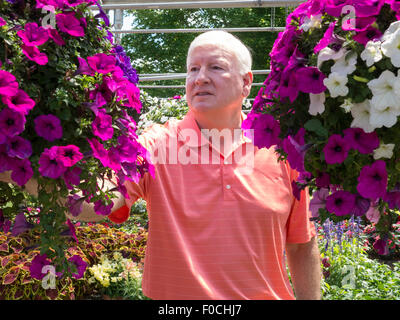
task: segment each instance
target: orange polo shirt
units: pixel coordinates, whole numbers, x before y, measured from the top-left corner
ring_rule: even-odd
[[[142,285],[144,294],[153,299],[190,300],[285,299],[295,299],[287,276],[284,253],[285,243],[307,243],[315,234],[314,225],[309,221],[308,196],[304,191],[299,202],[292,195],[291,182],[298,174],[283,162],[278,162],[273,149],[257,149],[250,140],[242,136],[231,154],[221,155],[201,133],[190,111],[181,121],[170,121],[163,126],[155,125],[141,135],[140,141],[152,154],[155,164],[155,180],[148,173],[138,184],[126,182],[129,198],[125,201],[129,207],[140,197],[146,200],[149,217],[149,230]],[[192,132],[196,132],[198,138],[193,138]]]

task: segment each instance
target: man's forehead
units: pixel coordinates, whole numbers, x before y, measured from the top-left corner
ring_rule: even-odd
[[[225,60],[230,62],[235,56],[234,52],[225,46],[214,44],[203,44],[205,45],[200,45],[193,48],[188,54],[188,60],[191,61],[197,59],[204,59],[206,58],[212,60]]]

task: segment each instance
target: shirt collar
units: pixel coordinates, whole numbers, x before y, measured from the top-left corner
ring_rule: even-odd
[[[186,145],[190,147],[200,147],[210,143],[208,139],[202,134],[198,125],[196,121],[193,113],[189,110],[182,120],[178,124],[178,134],[183,141],[187,140],[186,141]],[[186,130],[184,129],[189,129],[196,133],[196,138],[187,139],[188,135],[183,133],[182,130]],[[248,142],[252,142],[250,138],[246,137],[242,130],[242,137],[241,142],[244,143]],[[246,119],[246,115],[242,110],[241,115],[241,120],[242,122]]]

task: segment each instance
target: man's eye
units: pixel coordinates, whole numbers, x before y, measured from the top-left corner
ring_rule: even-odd
[[[220,70],[223,68],[221,67],[216,65],[212,67],[213,69]]]
[[[192,72],[194,72],[198,70],[198,68],[196,67],[191,67],[190,70]]]

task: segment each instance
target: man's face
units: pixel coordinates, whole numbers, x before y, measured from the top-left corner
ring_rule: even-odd
[[[197,112],[205,112],[213,110],[225,110],[228,108],[241,108],[242,102],[244,97],[243,92],[244,82],[243,78],[240,74],[236,57],[230,52],[216,45],[209,44],[196,47],[191,52],[188,58],[188,66],[186,82],[186,95],[189,107]]]

